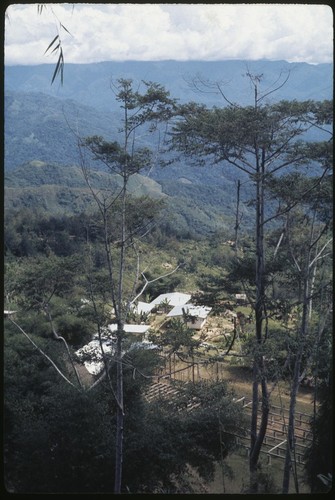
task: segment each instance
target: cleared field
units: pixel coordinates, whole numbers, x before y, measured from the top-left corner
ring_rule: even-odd
[[[242,332],[244,327],[250,328],[250,309],[239,307],[237,312],[241,313],[246,323],[237,328],[238,314],[229,312],[225,314],[210,317],[201,332],[195,333],[194,338],[201,340],[201,348],[193,360],[195,364],[181,362],[176,355],[166,358],[165,368],[160,373],[161,377],[152,389],[149,399],[163,394],[172,399],[178,398],[178,393],[169,385],[169,381],[176,380],[184,382],[207,380],[225,381],[234,392],[236,404],[240,405],[247,418],[251,416],[252,396],[252,370],[241,364],[241,343],[238,332]],[[270,401],[271,407],[267,431],[262,448],[260,461],[264,480],[268,482],[268,490],[272,493],[281,493],[286,443],[288,416],[290,401],[290,387],[286,382],[280,381],[275,384],[269,381]],[[195,477],[195,484],[198,488],[198,493],[212,493],[241,494],[247,489],[249,476],[248,456],[249,448],[249,429],[245,428],[239,436],[235,436],[238,449],[221,464],[217,464],[215,478],[210,485],[199,484],[199,479]],[[296,483],[292,474],[289,493],[294,494],[298,488],[299,493],[310,493],[304,481],[304,452],[311,439],[309,423],[313,410],[313,388],[301,387],[298,394],[296,404],[296,460],[295,465]],[[233,349],[223,360],[210,362],[209,360],[219,356],[224,352],[223,345],[229,346],[235,331],[237,332]]]
[[[280,493],[283,474],[289,403],[289,387],[282,382],[276,386],[271,395],[271,407],[268,428],[261,454],[262,471],[271,479],[271,492]],[[226,363],[221,363],[193,368],[183,369],[183,363],[172,363],[175,379],[187,382],[194,380],[207,379],[226,380],[234,390],[236,402],[246,414],[250,416],[252,382],[251,373],[248,369]],[[199,493],[224,494],[242,494],[247,486],[249,474],[248,465],[248,452],[249,436],[242,433],[235,438],[238,445],[237,450],[226,459],[223,464],[217,464],[215,478],[213,482],[207,485],[199,484]],[[299,493],[309,493],[308,486],[304,483],[303,472],[303,453],[311,438],[308,422],[313,410],[312,388],[301,388],[297,398],[296,413],[296,431],[297,445],[296,470]],[[160,383],[153,386],[149,399],[164,394],[169,398],[176,398],[179,394],[169,385],[169,379],[163,379]],[[293,475],[290,482],[290,494],[296,493]],[[229,468],[233,474],[232,478],[228,472]]]

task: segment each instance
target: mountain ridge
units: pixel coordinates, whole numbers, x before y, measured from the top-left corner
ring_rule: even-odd
[[[67,180],[66,169],[68,165],[79,167],[80,163],[77,146],[78,136],[102,135],[106,140],[115,140],[120,121],[118,103],[114,103],[110,87],[111,73],[125,71],[118,76],[138,80],[150,80],[163,85],[175,97],[184,101],[196,100],[208,106],[224,105],[222,97],[212,92],[195,94],[191,89],[188,81],[202,73],[212,80],[224,76],[225,89],[234,96],[234,101],[242,105],[252,101],[252,90],[245,75],[246,71],[264,72],[263,89],[274,84],[280,75],[285,78],[291,72],[288,81],[279,91],[271,95],[271,99],[305,100],[310,99],[319,100],[332,99],[332,64],[313,65],[297,63],[258,61],[249,62],[232,60],[220,62],[195,62],[183,63],[172,61],[111,63],[107,62],[78,65],[65,65],[65,84],[61,88],[58,83],[51,84],[54,65],[5,67],[5,188],[7,192],[7,202],[21,199],[24,207],[28,202],[30,188],[31,203],[40,203],[36,186],[29,186],[30,179],[20,171],[33,161],[58,165],[62,170],[60,182]],[[165,168],[154,167],[149,176],[162,196],[167,196],[171,203],[169,211],[172,216],[174,206],[178,208],[177,220],[183,228],[191,227],[194,232],[208,232],[233,225],[235,205],[236,181],[243,180],[243,176],[228,165],[196,167],[185,160]],[[84,189],[80,184],[78,176],[73,176],[73,182],[78,185],[64,186],[69,190],[68,195],[62,195],[60,205],[56,199],[49,205],[55,209],[65,210],[64,200],[77,200],[71,190]],[[241,194],[241,208],[244,212],[244,223],[250,219],[247,204],[251,196],[246,184]],[[50,170],[50,178],[42,180],[38,186],[51,186],[52,174]],[[51,187],[40,187],[48,199]],[[10,184],[11,173],[17,177],[16,186]],[[33,175],[37,173],[27,169],[27,174]],[[146,144],[157,148],[154,143]],[[204,228],[198,229],[202,223]]]
[[[5,71],[5,90],[38,91],[63,99],[73,98],[79,102],[88,104],[102,110],[113,109],[113,98],[110,87],[111,81],[120,78],[130,78],[136,81],[147,80],[162,84],[170,92],[171,96],[184,102],[195,99],[210,105],[222,105],[222,97],[217,94],[195,94],[189,86],[189,81],[199,75],[212,81],[223,81],[230,99],[243,105],[250,103],[252,92],[245,77],[246,72],[257,74],[263,74],[264,86],[268,87],[279,81],[278,77],[290,74],[288,81],[276,94],[276,100],[297,98],[297,100],[308,99],[323,100],[332,96],[333,80],[332,64],[328,63],[313,65],[306,63],[289,63],[285,61],[272,61],[262,60],[254,61],[234,60],[212,61],[168,61],[126,61],[122,62],[105,61],[96,63],[66,64],[64,70],[64,83],[61,87],[57,81],[51,86],[51,78],[54,71],[54,65],[48,64],[33,66],[6,66]]]
[[[65,66],[66,78],[64,85],[60,87],[59,82],[51,85],[50,77],[54,65],[24,66],[10,66],[5,68],[5,171],[31,160],[54,161],[65,164],[78,163],[77,136],[101,135],[107,140],[114,140],[118,129],[120,108],[113,96],[110,86],[111,75],[118,73],[118,77],[131,78],[135,81],[150,80],[162,85],[170,92],[171,96],[185,102],[195,100],[209,106],[226,104],[220,93],[211,88],[206,92],[194,93],[187,82],[187,74],[190,81],[202,73],[202,78],[214,81],[221,80],[229,99],[242,105],[253,99],[253,90],[249,80],[245,75],[247,70],[256,74],[262,73],[262,88],[266,93],[269,89],[278,88],[276,92],[270,92],[268,99],[275,100],[305,100],[312,99],[317,100],[332,99],[332,64],[310,65],[306,63],[288,63],[284,61],[251,61],[232,60],[215,62],[208,61],[188,62],[167,61],[145,62],[108,62],[85,64],[69,64]],[[281,85],[289,74],[288,80],[282,87]]]

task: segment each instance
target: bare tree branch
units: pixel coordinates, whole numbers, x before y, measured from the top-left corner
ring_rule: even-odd
[[[73,360],[69,347],[64,337],[60,336],[55,330],[51,314],[50,315],[49,307],[47,304],[44,309],[48,317],[52,330],[55,339],[57,340],[61,340],[64,344],[67,351],[70,362],[77,379],[79,385],[83,390],[83,386]]]
[[[151,280],[148,280],[145,276],[143,272],[141,274],[145,281],[145,283],[142,288],[140,292],[132,299],[131,304],[133,304],[143,293],[149,284],[150,284],[158,280],[166,277],[176,272],[178,269],[183,264],[179,264],[176,268],[169,272],[165,274]]]
[[[80,389],[71,382],[62,372],[48,355],[39,347],[35,343],[30,337],[21,327],[21,326],[16,323],[13,319],[9,317],[9,321],[17,328],[18,328],[33,346],[39,351],[41,355],[47,359],[55,369],[57,372],[66,382],[77,390],[80,391]]]

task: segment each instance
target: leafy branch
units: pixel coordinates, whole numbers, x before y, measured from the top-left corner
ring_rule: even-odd
[[[57,76],[60,75],[61,83],[63,86],[63,79],[64,61],[63,48],[62,50],[61,41],[59,35],[57,35],[49,45],[46,50],[44,54],[45,54],[53,48],[52,52],[51,50],[51,54],[52,54],[58,51],[59,53],[58,59],[53,75],[51,82],[51,86],[52,85]]]
[[[56,78],[60,76],[61,84],[63,86],[64,71],[64,56],[61,38],[60,37],[60,31],[63,30],[72,36],[68,29],[59,20],[54,12],[51,7],[51,11],[54,17],[56,18],[59,25],[57,28],[58,33],[51,42],[43,54],[46,55],[47,53],[51,54],[58,53],[58,58],[51,82],[51,86],[53,84]],[[37,4],[37,11],[40,16],[47,7],[46,4]]]

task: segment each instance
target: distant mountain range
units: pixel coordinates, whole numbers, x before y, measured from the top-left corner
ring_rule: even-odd
[[[113,95],[110,87],[111,81],[121,78],[129,78],[137,82],[144,80],[160,83],[170,92],[171,96],[183,102],[195,100],[210,105],[223,105],[222,97],[212,92],[202,93],[195,93],[190,85],[196,76],[211,82],[223,82],[229,100],[245,105],[252,102],[253,92],[245,75],[249,72],[256,75],[262,75],[262,89],[276,88],[289,75],[287,83],[275,93],[270,95],[272,100],[292,99],[301,100],[311,99],[318,100],[330,99],[333,94],[333,69],[332,64],[313,65],[305,63],[289,63],[285,61],[268,61],[264,60],[254,61],[229,60],[208,62],[200,61],[189,61],[185,62],[173,61],[141,62],[136,61],[116,62],[106,62],[87,64],[65,64],[63,86],[57,81],[51,86],[51,82],[54,66],[49,64],[34,66],[10,66],[5,68],[5,91],[40,92],[62,99],[71,99],[99,110],[109,112],[114,108]]]
[[[222,82],[230,100],[244,105],[252,103],[252,92],[245,72],[262,75],[262,88],[266,91],[281,84],[289,73],[289,78],[285,85],[267,98],[273,101],[282,100],[331,99],[333,91],[333,70],[331,64],[311,65],[303,63],[290,64],[284,61],[259,61],[185,62],[164,61],[160,62],[110,62],[91,64],[65,64],[64,86],[56,82],[51,86],[54,65],[5,67],[5,181],[7,206],[15,207],[40,204],[48,211],[79,210],[85,206],[85,189],[78,169],[79,161],[75,134],[82,136],[99,135],[111,140],[115,139],[118,126],[118,106],[114,101],[110,85],[112,79],[130,78],[137,82],[142,80],[160,83],[176,98],[183,102],[192,100],[202,102],[208,106],[224,104],[221,96],[212,92],[196,94],[192,89],[191,81],[196,77],[206,80]],[[237,173],[227,165],[218,167],[195,167],[183,162],[163,169],[155,168],[150,175],[151,179],[141,182],[147,193],[151,191],[167,197],[181,227],[188,228],[195,233],[203,233],[232,225],[234,210]],[[243,205],[245,225],[250,219],[248,207]],[[248,200],[250,193],[246,191],[242,194],[244,201]],[[64,190],[71,190],[71,195],[64,195]],[[56,183],[54,175],[56,171],[58,177]]]

